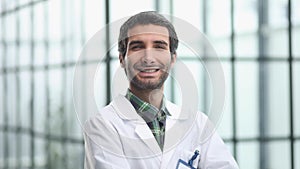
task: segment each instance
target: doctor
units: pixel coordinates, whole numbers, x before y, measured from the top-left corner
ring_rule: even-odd
[[[163,95],[164,87],[164,83],[168,76],[168,73],[176,61],[176,50],[178,46],[178,39],[173,25],[165,18],[161,15],[155,12],[142,12],[131,17],[121,26],[118,46],[120,63],[126,74],[129,82],[129,88],[125,96],[121,95],[115,98],[112,102],[97,113],[86,122],[84,126],[85,152],[85,168],[90,169],[162,169],[166,168],[170,169],[183,168],[218,169],[234,169],[238,168],[237,164],[217,133],[212,132],[205,141],[200,139],[199,135],[204,132],[208,123],[208,119],[204,114],[199,112],[194,114],[184,110],[170,102]]]

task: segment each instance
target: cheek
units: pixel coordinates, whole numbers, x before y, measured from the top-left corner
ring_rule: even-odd
[[[140,61],[138,59],[139,57],[132,55],[128,56],[127,55],[125,62],[125,66],[128,68],[132,68],[134,64],[138,63]]]
[[[130,59],[126,59],[126,61],[124,63],[124,68],[127,73],[127,76],[130,76],[135,73],[133,72],[135,71],[133,67],[134,67],[134,62]]]

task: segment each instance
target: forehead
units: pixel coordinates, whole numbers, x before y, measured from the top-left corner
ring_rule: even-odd
[[[132,39],[138,39],[148,36],[146,37],[159,38],[166,40],[170,39],[169,38],[169,33],[167,28],[162,26],[154,25],[150,24],[148,25],[137,25],[132,28],[128,30],[128,34],[129,40]]]

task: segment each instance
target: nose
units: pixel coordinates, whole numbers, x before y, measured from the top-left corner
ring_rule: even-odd
[[[146,64],[150,64],[155,62],[155,58],[154,53],[152,49],[147,49],[145,50],[144,51],[144,55],[142,59],[142,61]]]

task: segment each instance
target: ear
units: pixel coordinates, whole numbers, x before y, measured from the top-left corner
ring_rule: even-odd
[[[123,69],[125,66],[124,58],[122,54],[119,54],[119,57],[120,65]]]

